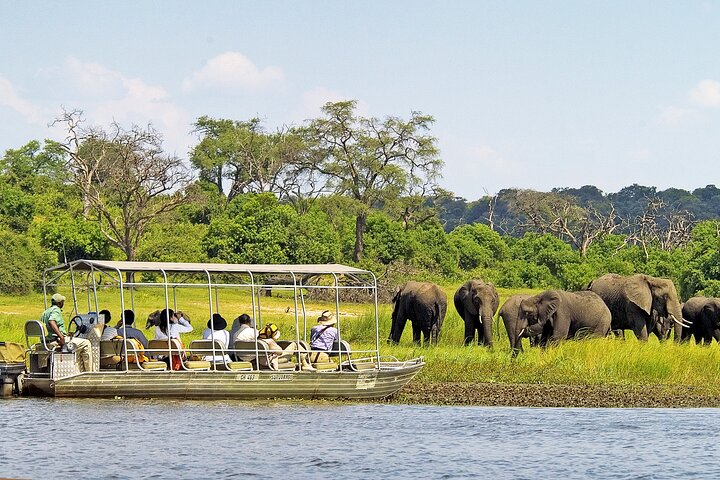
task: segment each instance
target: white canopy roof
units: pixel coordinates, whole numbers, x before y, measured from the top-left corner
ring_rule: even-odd
[[[298,274],[302,275],[311,274],[369,274],[369,271],[339,264],[231,264],[209,263],[149,262],[140,262],[93,260],[77,260],[65,265],[58,265],[47,270],[54,271],[66,269],[70,270],[85,271],[94,269],[99,270],[111,270],[123,272],[162,271],[169,272],[196,273],[242,273],[265,274]]]

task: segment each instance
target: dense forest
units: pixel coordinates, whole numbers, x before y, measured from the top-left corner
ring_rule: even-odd
[[[683,298],[698,294],[720,296],[720,190],[713,185],[690,191],[631,185],[615,193],[605,193],[593,186],[554,189],[549,192],[509,189],[468,202],[441,188],[442,161],[436,139],[430,134],[434,118],[414,111],[409,118],[358,116],[355,101],[327,103],[320,116],[296,127],[270,130],[258,119],[234,120],[199,117],[192,128],[198,139],[187,160],[163,151],[162,134],[149,126],[88,125],[81,111],[67,111],[54,121],[68,134],[62,142],[33,140],[6,151],[0,160],[0,293],[23,294],[38,286],[45,267],[80,258],[155,261],[258,263],[346,263],[372,269],[388,287],[410,277],[454,283],[477,275],[502,287],[581,289],[594,278],[608,272],[624,274],[639,272],[674,279]]]

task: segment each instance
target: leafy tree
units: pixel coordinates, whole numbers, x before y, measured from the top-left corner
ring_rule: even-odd
[[[426,133],[434,121],[432,117],[414,111],[407,121],[394,116],[383,119],[358,117],[355,113],[357,102],[353,100],[326,104],[323,108],[323,116],[310,122],[304,131],[308,144],[313,145],[314,169],[327,179],[330,186],[336,193],[346,195],[355,200],[357,204],[353,260],[357,262],[362,258],[364,247],[364,236],[369,210],[389,200],[405,196],[414,196],[418,188],[434,184],[442,164],[436,146],[436,139]]]
[[[459,265],[462,270],[472,270],[479,267],[491,267],[496,265],[506,259],[509,255],[509,249],[498,233],[493,231],[487,225],[477,224],[459,226],[449,234],[449,239],[457,249],[459,254]]]
[[[410,254],[410,242],[407,233],[401,224],[393,221],[385,215],[379,212],[374,212],[369,215],[367,224],[365,252],[367,257],[374,259],[384,265],[388,265],[399,260],[408,261]]]
[[[459,253],[457,249],[450,241],[439,222],[435,221],[426,223],[418,226],[408,231],[409,239],[411,243],[412,252],[410,257],[412,264],[421,268],[427,271],[446,276],[454,276],[457,272],[457,266],[459,262]]]
[[[680,296],[686,299],[711,286],[716,281],[720,281],[720,221],[705,221],[697,224],[691,233],[691,239],[686,248],[687,262],[679,276]]]
[[[6,183],[15,187],[27,194],[40,193],[52,185],[59,185],[67,182],[71,179],[64,167],[66,161],[64,151],[54,142],[47,142],[41,150],[40,142],[34,140],[17,149],[8,149],[0,162],[0,174]]]
[[[229,180],[230,186],[227,195],[228,201],[244,193],[272,192],[282,200],[300,202],[306,198],[315,196],[320,188],[308,166],[306,156],[308,152],[301,137],[291,129],[279,129],[274,132],[268,132],[262,127],[260,119],[254,118],[247,121],[237,121],[222,119],[213,119],[203,115],[195,122],[195,132],[201,135],[201,140],[193,150],[191,157],[192,164],[200,170],[200,178],[214,185],[220,194],[224,194],[224,181]]]
[[[34,213],[34,204],[33,197],[22,190],[18,187],[0,181],[0,224],[20,233],[27,231]]]
[[[29,293],[33,288],[38,286],[43,270],[57,263],[57,257],[49,251],[45,250],[30,236],[9,231],[0,230],[0,272],[0,292],[7,294],[24,295]]]
[[[103,234],[97,222],[92,222],[73,216],[69,212],[57,213],[51,218],[39,224],[35,229],[40,242],[43,247],[56,253],[61,260],[73,261],[79,259],[111,259],[110,243]]]
[[[138,250],[138,260],[143,261],[168,262],[207,262],[207,256],[203,247],[202,240],[208,232],[208,225],[202,224],[194,224],[177,220],[174,216],[151,225],[144,234]]]

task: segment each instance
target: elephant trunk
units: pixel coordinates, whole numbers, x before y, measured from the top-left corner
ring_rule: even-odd
[[[667,305],[668,317],[674,324],[673,328],[675,341],[677,343],[681,342],[682,338],[682,329],[691,327],[692,322],[687,320],[683,318],[682,313],[682,308],[679,302],[672,302]]]
[[[490,305],[486,305],[479,314],[479,319],[482,330],[483,328],[484,345],[489,346],[493,346],[492,332],[493,316],[494,313],[491,308]]]

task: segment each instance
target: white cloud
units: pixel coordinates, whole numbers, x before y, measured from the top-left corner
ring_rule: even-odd
[[[43,116],[39,108],[28,101],[22,98],[13,85],[7,78],[0,76],[0,105],[8,107],[21,115],[30,123],[39,124],[43,124]]]
[[[71,85],[76,90],[72,104],[65,104],[65,108],[79,108],[83,110],[88,124],[106,125],[113,121],[117,121],[127,129],[132,124],[143,126],[150,123],[165,137],[165,149],[183,154],[187,153],[191,140],[189,136],[190,123],[187,113],[173,102],[167,91],[162,87],[148,84],[140,78],[134,78],[100,64],[92,62],[85,62],[71,56],[67,58],[62,67],[45,70],[45,74],[54,76],[57,82]],[[57,103],[63,104],[68,101],[64,98]]]
[[[242,54],[235,52],[226,52],[211,59],[199,70],[193,72],[191,76],[183,81],[182,86],[185,91],[192,91],[198,89],[217,89],[225,91],[254,90],[277,84],[283,80],[284,76],[282,69],[275,66],[270,66],[262,69],[258,67]]]
[[[690,97],[692,103],[698,106],[706,108],[716,108],[720,107],[720,82],[712,80],[706,79],[699,82],[696,87],[691,90]]]
[[[700,113],[695,109],[670,106],[661,111],[661,113],[655,118],[655,123],[659,125],[669,126],[678,125],[698,117]]]

